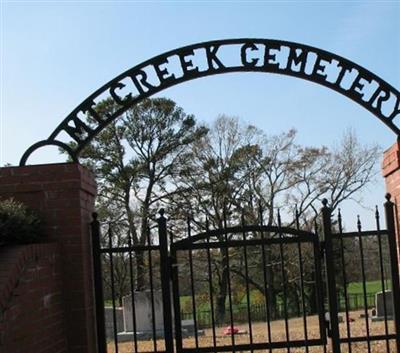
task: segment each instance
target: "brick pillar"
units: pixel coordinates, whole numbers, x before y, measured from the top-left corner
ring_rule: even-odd
[[[94,296],[92,283],[91,254],[89,227],[94,206],[94,201],[96,193],[96,186],[93,175],[86,168],[74,163],[41,165],[18,167],[8,167],[0,168],[0,198],[4,199],[12,197],[17,200],[38,211],[45,223],[45,231],[50,240],[55,241],[59,244],[61,253],[63,286],[66,320],[66,328],[69,353],[96,353],[94,305]]]
[[[400,139],[388,149],[384,153],[382,165],[382,174],[385,179],[386,191],[392,195],[392,200],[395,204],[396,215],[396,229],[398,250],[398,254],[400,254],[400,222],[399,224],[400,216]]]

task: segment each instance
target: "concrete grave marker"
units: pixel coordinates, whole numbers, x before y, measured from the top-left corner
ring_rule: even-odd
[[[134,300],[136,323],[136,332],[152,332],[153,328],[153,313],[151,291],[146,289],[145,291],[135,292],[134,295]],[[154,323],[156,331],[163,330],[164,325],[163,318],[163,310],[162,295],[161,291],[153,291],[154,303]],[[134,332],[132,302],[132,295],[128,295],[123,298],[123,307],[124,329],[127,332]]]
[[[104,309],[105,317],[105,321],[106,337],[109,339],[114,339],[114,325],[113,308],[111,307],[105,307]],[[117,325],[117,333],[122,332],[124,327],[123,316],[123,309],[119,307],[115,308],[116,321]]]
[[[384,299],[385,297],[386,303],[386,314],[388,319],[392,319],[393,317],[394,312],[393,305],[393,295],[391,290],[386,290],[385,292],[381,291],[381,292],[376,293],[375,298],[376,311],[376,315],[371,319],[374,321],[380,321],[385,319],[385,314]]]

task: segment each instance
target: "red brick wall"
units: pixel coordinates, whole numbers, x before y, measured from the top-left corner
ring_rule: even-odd
[[[65,309],[66,333],[69,353],[94,353],[96,349],[94,308],[94,296],[92,282],[91,252],[89,226],[94,206],[94,200],[96,193],[96,187],[93,176],[86,168],[74,163],[58,164],[0,168],[0,198],[13,198],[23,202],[40,213],[45,223],[45,231],[50,240],[58,243],[60,251],[62,282],[63,282],[63,297]]]
[[[29,245],[14,247],[5,247],[0,250],[0,267],[1,271],[0,284],[0,353],[60,353],[67,352],[67,344],[65,332],[65,317],[62,290],[61,260],[58,245],[52,244]]]
[[[382,174],[385,179],[386,191],[391,194],[392,198],[390,199],[395,203],[396,211],[396,227],[398,250],[398,255],[400,252],[400,191],[400,142],[398,141],[387,150],[384,152],[384,156],[382,164]]]

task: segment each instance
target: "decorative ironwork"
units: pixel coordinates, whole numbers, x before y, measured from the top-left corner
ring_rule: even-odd
[[[117,353],[123,339],[119,336],[116,318],[115,265],[124,261],[129,269],[124,286],[130,293],[131,310],[123,313],[131,317],[131,335],[129,339],[133,352],[140,353],[152,343],[154,352],[177,353],[208,352],[271,351],[281,348],[303,348],[307,353],[310,347],[330,348],[333,353],[351,352],[367,346],[369,352],[400,352],[400,301],[395,299],[400,296],[399,270],[395,231],[394,206],[388,194],[385,206],[386,229],[381,228],[379,212],[375,212],[376,228],[365,232],[358,217],[356,232],[344,232],[339,210],[336,229],[332,225],[332,211],[324,200],[321,212],[322,232],[300,230],[298,212],[294,221],[296,228],[283,227],[279,216],[276,227],[263,225],[262,210],[259,224],[245,225],[244,217],[227,220],[225,214],[221,228],[211,230],[208,223],[188,218],[186,231],[181,229],[179,235],[172,231],[161,209],[158,221],[158,239],[152,244],[149,228],[146,244],[134,245],[129,235],[113,242],[113,223],[109,226],[101,244],[100,224],[95,213],[92,225],[93,259],[96,300],[97,331],[99,352],[107,353],[106,338]],[[375,295],[367,292],[367,283],[372,280],[380,282],[383,295],[383,310],[375,318],[382,321],[381,330],[371,327],[371,310],[375,305]],[[148,333],[142,332],[136,319],[142,317],[134,310],[142,305],[134,299],[141,293],[151,293],[147,319],[153,323]],[[216,266],[226,273],[225,314],[217,317],[218,290],[215,286],[221,279]],[[138,266],[138,258],[145,256],[143,275],[146,279],[144,287],[139,290],[132,270]],[[361,273],[352,279],[361,285],[362,292],[356,295],[347,292],[356,261],[360,263]],[[106,335],[104,315],[105,299],[112,302],[112,332]],[[354,315],[358,315],[362,309],[365,329],[361,332],[355,329]],[[239,285],[246,304],[233,304],[232,299]],[[297,288],[297,305],[289,301],[288,283]],[[264,294],[263,303],[255,303],[250,292],[255,289]],[[293,334],[289,320],[296,317],[303,326]],[[161,298],[163,310],[155,313],[156,293]],[[318,328],[313,328],[313,335],[308,336],[310,320],[317,320]],[[272,299],[277,288],[281,288],[280,302]],[[276,335],[276,328],[284,326],[284,335]],[[252,333],[255,327],[261,328],[265,335]],[[191,234],[195,227],[206,231],[195,235]],[[208,330],[208,339],[201,339],[202,330]],[[162,316],[162,333],[160,322],[155,326],[156,318]],[[340,318],[345,318],[341,331],[339,327]],[[240,226],[227,227],[232,221]],[[192,329],[188,332],[188,321],[192,322]],[[242,334],[248,339],[239,339],[237,334]],[[239,327],[247,331],[234,332]],[[103,279],[101,275],[108,275],[108,280]],[[226,258],[220,262],[221,254]],[[121,245],[121,239],[127,242]]]
[[[280,348],[321,346],[327,343],[325,327],[322,292],[323,282],[321,272],[321,264],[318,235],[314,233],[282,226],[278,216],[278,226],[257,225],[246,225],[242,216],[242,225],[228,228],[226,220],[222,229],[211,230],[192,236],[190,234],[190,221],[188,221],[188,237],[172,243],[170,248],[174,278],[172,282],[173,293],[175,326],[177,334],[176,341],[176,353],[203,352],[221,352],[226,351],[233,352],[261,350],[270,350]],[[213,332],[225,325],[233,328],[244,323],[248,327],[249,343],[235,342],[235,333],[233,329],[226,332],[229,339],[223,344],[214,342],[208,346],[200,345],[195,336],[195,346],[185,347],[182,337],[182,313],[180,297],[184,294],[179,290],[179,282],[185,277],[188,267],[190,271],[189,280],[192,286],[191,293],[193,307],[192,311],[195,333],[198,326],[195,313],[201,312],[200,305],[196,305],[194,298],[205,293],[195,293],[194,284],[199,281],[199,275],[193,276],[194,251],[197,259],[207,259],[208,277],[212,275],[211,267],[215,260],[216,250],[226,251],[226,270],[228,281],[227,295],[229,306],[227,310],[228,314],[223,323],[216,323],[213,318],[212,326]],[[316,289],[315,305],[318,311],[319,325],[319,331],[314,338],[296,339],[290,337],[289,320],[294,315],[289,315],[287,305],[287,282],[286,275],[288,268],[284,255],[294,244],[300,247],[309,247],[313,249],[309,256],[313,258],[315,278],[313,285]],[[253,279],[249,272],[250,268],[248,261],[248,249],[261,253],[263,259],[262,264],[257,265],[257,272],[264,272],[262,287],[266,294],[273,284],[267,269],[275,265],[282,275],[284,288],[283,305],[279,319],[283,320],[285,328],[285,340],[279,340],[271,336],[271,324],[278,317],[271,317],[271,311],[275,311],[275,307],[266,295],[266,301],[261,310],[264,314],[257,318],[252,316],[249,286]],[[237,274],[229,260],[239,256],[243,253],[244,271],[240,277],[245,282],[247,311],[243,319],[239,322],[232,304],[232,297],[235,291],[230,283],[230,279]],[[252,331],[253,325],[258,322],[264,322],[270,336],[263,341],[254,342]],[[274,265],[268,255],[274,246],[279,255],[279,261]],[[305,262],[301,251],[290,254],[301,263]],[[211,307],[211,294],[216,291],[211,280],[208,305]],[[305,296],[305,287],[301,286],[302,295]],[[306,316],[306,310],[303,305],[302,315]],[[184,256],[189,251],[189,257]],[[202,272],[199,268],[195,272]]]
[[[372,113],[392,130],[396,135],[400,135],[399,122],[395,122],[396,117],[400,117],[400,92],[376,75],[355,63],[333,53],[313,47],[293,42],[264,39],[227,39],[199,43],[172,50],[148,60],[124,72],[97,90],[72,111],[59,125],[47,139],[36,143],[29,148],[21,158],[20,165],[25,165],[29,156],[38,148],[48,145],[55,145],[65,150],[74,161],[78,161],[79,153],[100,131],[135,104],[148,97],[177,84],[202,77],[233,72],[259,72],[281,74],[300,78],[320,84],[336,91],[356,102]],[[96,109],[102,99],[111,98],[120,109],[109,115],[104,115]],[[95,121],[95,125],[85,122],[88,115]],[[75,142],[76,146],[72,149],[68,142]],[[62,141],[62,135],[67,136],[68,141]]]

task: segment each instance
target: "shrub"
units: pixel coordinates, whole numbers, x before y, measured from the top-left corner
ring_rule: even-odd
[[[38,242],[42,238],[41,223],[40,219],[33,211],[29,209],[23,204],[12,199],[0,200],[0,245],[9,244],[22,244]]]

